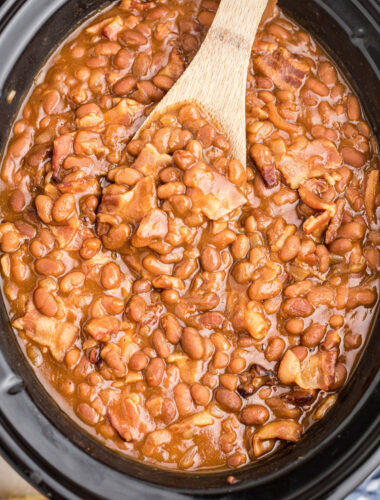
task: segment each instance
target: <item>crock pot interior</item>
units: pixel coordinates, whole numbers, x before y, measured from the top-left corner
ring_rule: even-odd
[[[0,448],[11,463],[44,493],[54,493],[54,498],[178,498],[185,493],[198,497],[238,498],[315,498],[322,497],[351,475],[351,487],[363,478],[357,475],[365,461],[364,471],[369,472],[379,457],[372,454],[378,447],[380,436],[379,402],[380,398],[380,342],[376,338],[380,329],[380,320],[376,322],[373,333],[353,376],[340,394],[338,402],[323,420],[314,425],[298,444],[289,446],[273,456],[232,472],[237,482],[231,486],[225,481],[230,472],[218,472],[207,474],[188,474],[158,469],[135,462],[102,446],[74,424],[47,394],[28,364],[11,329],[2,299],[0,305]],[[0,80],[0,118],[2,125],[0,132],[1,147],[5,145],[9,126],[37,70],[52,50],[84,17],[109,3],[101,0],[28,0],[24,2],[11,0],[5,3],[0,9],[0,65],[4,70]],[[314,34],[341,67],[360,97],[375,133],[379,130],[380,119],[376,112],[380,107],[378,87],[379,60],[376,61],[376,30],[354,0],[337,0],[332,8],[327,0],[280,0],[279,4],[307,30]],[[12,103],[6,103],[10,90],[17,90]]]

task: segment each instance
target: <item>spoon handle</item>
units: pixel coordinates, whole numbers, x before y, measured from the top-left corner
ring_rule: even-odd
[[[175,104],[188,101],[198,103],[208,114],[212,120],[219,124],[231,142],[231,152],[233,157],[246,164],[245,107],[245,98],[247,73],[251,49],[259,24],[268,0],[222,0],[218,9],[212,25],[200,49],[185,72],[165,97],[160,102],[153,112],[154,115]]]

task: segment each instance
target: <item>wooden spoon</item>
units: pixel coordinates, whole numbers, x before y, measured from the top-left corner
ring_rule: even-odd
[[[180,78],[154,109],[135,136],[143,129],[169,109],[188,102],[196,103],[208,116],[226,135],[231,144],[231,156],[246,166],[246,145],[245,106],[246,84],[248,67],[252,45],[262,16],[268,0],[221,0],[216,16],[200,49],[189,66]]]

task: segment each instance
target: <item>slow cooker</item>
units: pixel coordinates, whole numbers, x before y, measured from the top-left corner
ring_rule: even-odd
[[[234,481],[226,481],[231,472],[197,473],[183,473],[165,470],[135,462],[104,447],[81,429],[63,413],[38,380],[23,354],[10,325],[4,303],[0,301],[0,452],[18,472],[45,495],[57,499],[168,499],[191,498],[252,499],[293,499],[342,498],[365,478],[380,462],[380,318],[376,321],[365,350],[352,376],[340,394],[338,402],[324,419],[310,428],[301,442],[283,449],[275,455],[234,471]],[[39,67],[59,42],[85,18],[108,3],[103,0],[6,0],[0,7],[0,148],[4,147],[12,120]],[[380,105],[379,79],[380,71],[379,33],[376,21],[380,14],[377,0],[280,0],[278,4],[307,30],[312,32],[341,68],[360,98],[374,133],[378,136],[380,121],[379,113]]]

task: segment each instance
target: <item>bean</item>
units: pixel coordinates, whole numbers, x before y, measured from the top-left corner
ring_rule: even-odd
[[[38,195],[35,200],[35,204],[36,206],[37,212],[41,220],[47,224],[51,223],[52,219],[53,200],[48,196],[44,195]]]
[[[56,222],[61,222],[66,221],[72,215],[75,210],[75,197],[69,193],[65,193],[55,202],[52,211],[52,216]]]
[[[229,367],[232,373],[239,373],[243,371],[244,370],[246,366],[246,362],[245,359],[239,356],[235,357],[230,363]]]
[[[46,290],[42,288],[37,288],[33,294],[33,298],[35,305],[39,311],[43,314],[47,316],[55,316],[58,310],[58,307],[56,301],[51,293]]]
[[[322,340],[326,332],[326,325],[318,324],[313,324],[307,328],[302,336],[302,344],[307,347],[310,348],[316,347]]]
[[[141,321],[141,320],[144,315],[146,311],[146,303],[144,299],[140,296],[138,295],[134,295],[130,300],[126,310],[127,317],[133,321],[137,322]]]
[[[151,59],[149,55],[145,53],[139,53],[136,57],[133,63],[132,68],[132,72],[133,76],[139,79],[140,79],[147,74],[150,68],[152,63]]]
[[[366,158],[364,154],[356,149],[352,147],[345,146],[340,151],[344,162],[353,167],[358,168],[362,167],[365,163],[366,162]]]
[[[159,357],[165,359],[170,355],[170,347],[166,338],[164,334],[161,330],[157,329],[153,332],[152,337],[152,343]]]
[[[126,77],[125,77],[120,80],[114,85],[113,90],[116,94],[121,96],[123,95],[127,95],[135,88],[137,81],[136,77],[128,76]]]
[[[234,392],[227,389],[220,388],[215,391],[215,398],[218,403],[228,410],[238,412],[242,406],[242,402],[238,394]]]
[[[80,250],[80,256],[84,259],[90,259],[94,257],[98,252],[100,249],[101,245],[101,241],[97,238],[89,238],[85,240],[84,239],[82,246]]]
[[[190,390],[191,391],[191,395],[196,405],[203,406],[207,406],[210,400],[211,394],[209,389],[201,384],[197,383],[193,383]]]
[[[194,328],[189,327],[184,329],[181,338],[181,346],[185,353],[189,355],[192,359],[197,360],[201,359],[204,354],[204,349],[203,340],[198,331]]]
[[[240,162],[236,160],[231,160],[228,165],[228,179],[233,183],[239,186],[240,186],[245,183],[246,179],[246,173],[244,168]]]
[[[148,40],[147,39],[143,34],[138,31],[129,30],[125,30],[120,36],[120,39],[127,45],[140,47],[141,46],[146,44]]]
[[[118,265],[112,262],[106,264],[102,267],[101,274],[101,283],[104,288],[108,290],[116,288],[120,286],[121,278],[121,273],[120,269]]]
[[[124,301],[121,299],[112,296],[106,295],[105,295],[101,298],[101,302],[104,308],[109,314],[114,315],[119,314],[123,311],[124,307]]]
[[[179,322],[175,316],[171,314],[167,314],[161,317],[161,324],[166,336],[170,343],[176,344],[180,341],[182,334],[182,328]]]
[[[141,351],[136,351],[131,357],[129,361],[129,368],[134,371],[140,371],[145,369],[148,363],[148,359],[146,355]]]
[[[331,253],[338,255],[343,255],[352,250],[353,246],[351,241],[349,240],[351,239],[343,238],[338,238],[329,245],[329,249]]]
[[[68,293],[75,288],[78,287],[82,286],[85,280],[85,275],[81,272],[72,272],[68,274],[63,278],[62,279],[60,283],[60,288],[64,293]]]
[[[221,260],[220,255],[217,249],[213,247],[209,246],[204,246],[201,251],[201,262],[202,266],[205,271],[210,272],[217,271],[221,264]]]
[[[65,267],[62,261],[57,260],[53,258],[47,257],[39,259],[35,262],[35,267],[37,272],[44,275],[49,276],[59,276],[63,274],[65,270]]]
[[[262,425],[267,421],[269,417],[269,413],[267,409],[262,405],[253,404],[247,406],[241,411],[239,419],[245,425]]]
[[[228,354],[225,353],[220,351],[217,351],[214,356],[213,361],[213,367],[216,369],[222,369],[228,366],[229,362],[229,358]]]
[[[113,250],[117,250],[124,246],[128,239],[131,233],[130,227],[125,224],[120,224],[111,228],[108,233],[102,236],[102,241],[104,246],[108,249]]]
[[[149,363],[145,370],[145,377],[147,382],[149,386],[154,387],[159,386],[163,379],[165,371],[165,365],[164,361],[160,358],[153,358]]]
[[[249,240],[247,236],[242,234],[237,236],[236,240],[232,243],[231,247],[231,251],[232,255],[235,259],[241,259],[245,257],[249,249]]]
[[[284,312],[289,316],[297,316],[306,317],[310,316],[313,312],[313,307],[307,299],[296,297],[298,298],[291,298],[284,301],[283,308]]]
[[[342,238],[347,238],[353,240],[359,240],[363,238],[365,234],[366,228],[366,226],[357,222],[348,222],[346,223],[341,225],[341,226],[338,231],[338,236]]]
[[[165,303],[169,305],[177,304],[179,302],[180,298],[179,294],[176,290],[172,290],[168,289],[167,290],[163,290],[161,293],[161,300]]]
[[[358,100],[355,96],[351,94],[351,95],[348,96],[347,101],[347,113],[349,120],[354,121],[358,121],[360,118],[360,106]]]
[[[11,210],[12,210],[17,213],[23,211],[25,206],[26,202],[25,196],[22,190],[18,189],[14,190],[16,191],[13,191],[9,199],[9,203]]]
[[[296,235],[289,235],[285,241],[279,253],[279,256],[282,261],[287,262],[294,259],[298,254],[301,247],[300,237]]]
[[[196,271],[197,267],[197,263],[195,259],[184,258],[175,268],[174,272],[174,276],[183,280],[187,279]]]
[[[184,194],[186,190],[185,185],[181,182],[169,182],[167,183],[162,185],[158,187],[157,192],[158,197],[162,199],[169,199],[171,196],[176,195]]]
[[[190,389],[188,385],[184,383],[179,383],[174,389],[174,397],[178,411],[180,416],[184,416],[190,414],[193,410],[193,400],[191,394]]]
[[[268,361],[277,361],[280,359],[285,348],[285,341],[280,337],[274,337],[269,340],[268,345],[265,352],[265,356]]]
[[[151,254],[144,257],[144,258],[142,262],[146,270],[152,274],[158,276],[166,274],[171,274],[171,265],[162,263],[158,258]]]
[[[282,289],[282,283],[279,279],[274,279],[270,281],[267,281],[263,279],[258,279],[252,283],[248,290],[248,294],[250,299],[260,301],[270,299],[274,297],[280,293]]]
[[[93,426],[97,423],[99,419],[99,415],[96,411],[95,409],[94,409],[86,403],[81,403],[76,407],[76,412],[79,418],[87,424]]]
[[[285,323],[285,327],[288,333],[292,335],[298,335],[302,332],[304,327],[304,323],[302,319],[300,318],[293,318],[289,320]]]
[[[221,250],[225,248],[235,241],[236,237],[236,233],[228,229],[224,229],[226,230],[221,231],[210,238],[210,243],[215,246],[218,250]]]
[[[132,288],[133,293],[138,294],[147,293],[151,291],[152,290],[152,286],[150,282],[146,279],[139,279],[141,280],[137,280],[133,283]]]

